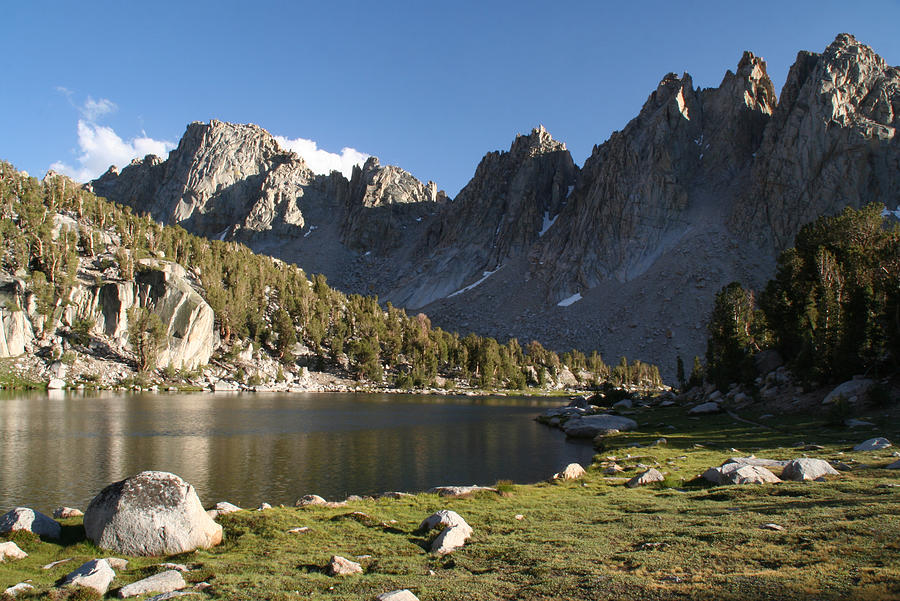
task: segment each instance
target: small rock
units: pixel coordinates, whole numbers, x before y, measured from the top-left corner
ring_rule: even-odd
[[[48,516],[27,507],[16,507],[0,517],[0,533],[22,530],[32,532],[40,536],[56,539],[60,539],[61,529],[61,525]]]
[[[664,475],[659,471],[654,468],[651,468],[641,474],[636,476],[627,482],[626,486],[630,488],[641,486],[655,482],[659,482],[664,480]]]
[[[393,491],[389,491],[383,493],[379,495],[379,498],[399,499],[413,497],[414,495],[404,492]]]
[[[788,462],[782,473],[782,479],[787,480],[800,481],[815,480],[825,475],[839,475],[839,472],[832,467],[829,463],[821,459],[805,458],[800,458]]]
[[[0,543],[0,562],[10,559],[23,559],[29,556],[28,554],[21,550],[16,543],[12,541]]]
[[[609,475],[613,475],[624,471],[624,468],[623,468],[617,464],[615,464],[604,468],[603,473]]]
[[[868,451],[881,450],[892,446],[890,441],[882,437],[869,439],[857,445],[852,449],[855,451]]]
[[[4,594],[14,598],[18,596],[19,594],[28,592],[34,590],[34,586],[26,582],[22,582],[10,587],[9,587],[4,590]]]
[[[314,494],[312,495],[306,495],[302,497],[295,502],[295,507],[316,506],[326,505],[327,501],[322,497]]]
[[[218,516],[243,511],[243,509],[229,502],[218,502],[213,509],[207,510],[207,514],[211,518],[215,520]]]
[[[257,509],[257,511],[262,511],[270,509],[272,509],[272,505],[266,502],[263,502]]]
[[[125,598],[152,593],[166,593],[183,589],[188,585],[179,571],[175,570],[168,570],[124,586],[119,590],[118,597]]]
[[[431,488],[426,492],[445,497],[457,497],[470,494],[482,492],[498,492],[496,488],[479,486],[471,485],[473,486],[443,486]]]
[[[121,558],[109,557],[105,558],[110,567],[115,571],[121,571],[127,569],[129,561]]]
[[[303,526],[305,527],[297,527],[287,530],[288,533],[303,533],[308,532],[311,528]]]
[[[80,586],[93,589],[101,595],[105,595],[115,576],[114,572],[105,559],[94,559],[83,564],[64,578],[61,586],[65,587],[76,586]]]
[[[630,399],[623,399],[613,404],[613,408],[622,409],[630,409],[634,406]]]
[[[375,597],[376,601],[419,601],[417,597],[410,591],[406,589],[397,590],[380,594]]]
[[[516,514],[514,517],[515,519],[520,521],[525,519],[525,516],[521,514]]]
[[[48,570],[53,568],[64,563],[66,563],[73,560],[73,558],[66,558],[64,559],[55,561],[48,564],[42,566],[42,570]]]
[[[583,467],[577,463],[569,463],[564,470],[558,473],[554,474],[553,479],[570,480],[578,479],[584,477],[586,473]]]
[[[60,390],[64,389],[66,384],[64,380],[57,378],[51,378],[47,385],[47,390]]]
[[[696,406],[690,409],[688,412],[689,415],[697,415],[719,413],[721,409],[718,403],[714,401],[710,401]]]
[[[774,523],[768,523],[760,526],[761,529],[766,529],[776,531],[783,531],[784,527]]]
[[[175,570],[183,573],[191,570],[184,564],[172,563],[166,562],[168,563],[163,563],[159,564],[159,568],[160,567],[167,570]]]
[[[148,598],[144,601],[166,601],[166,600],[184,596],[193,595],[199,595],[199,592],[195,591],[172,591],[170,592],[163,593]]]
[[[359,573],[363,573],[363,570],[360,564],[340,556],[334,555],[331,559],[327,567],[328,573],[333,576],[341,576]]]
[[[82,511],[78,509],[63,506],[55,509],[53,513],[53,517],[57,519],[64,519],[76,517],[80,517],[84,515]]]

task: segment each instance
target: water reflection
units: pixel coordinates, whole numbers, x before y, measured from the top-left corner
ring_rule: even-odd
[[[0,511],[20,503],[47,510],[61,504],[82,507],[106,484],[149,468],[177,473],[195,486],[206,505],[223,499],[251,507],[261,502],[290,503],[303,494],[315,493],[330,498],[395,490],[415,491],[442,484],[490,484],[502,478],[523,482],[541,480],[570,461],[589,462],[592,452],[589,445],[572,443],[531,419],[547,403],[537,399],[345,394],[245,395],[181,394],[144,395],[112,393],[92,395],[0,395]]]

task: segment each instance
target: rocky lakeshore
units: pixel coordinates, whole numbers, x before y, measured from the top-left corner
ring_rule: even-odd
[[[6,557],[0,565],[0,584],[9,596],[49,596],[56,599],[80,598],[77,587],[99,582],[104,596],[151,598],[178,593],[214,599],[399,598],[438,599],[583,598],[587,596],[671,599],[772,598],[792,599],[852,597],[888,598],[900,589],[900,561],[895,546],[900,534],[900,459],[891,441],[898,438],[896,410],[868,410],[869,428],[836,427],[803,415],[785,417],[770,425],[759,412],[689,414],[690,406],[677,401],[664,407],[632,406],[637,427],[606,438],[606,447],[590,465],[564,465],[544,482],[530,485],[500,482],[490,487],[438,487],[423,493],[389,492],[376,496],[327,500],[310,492],[290,507],[261,503],[247,510],[222,500],[204,511],[190,484],[171,474],[145,472],[101,490],[84,512],[60,507],[53,518],[18,508],[0,519]],[[154,540],[185,541],[185,546],[156,548]],[[187,542],[177,532],[186,527],[201,538]],[[817,575],[824,569],[833,576],[824,584]],[[847,520],[846,503],[854,504],[853,520]],[[154,538],[165,523],[166,539]],[[148,531],[140,529],[150,519],[156,526]]]

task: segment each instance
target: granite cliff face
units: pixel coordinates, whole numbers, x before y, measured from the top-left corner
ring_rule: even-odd
[[[574,185],[578,170],[564,144],[554,140],[544,128],[540,127],[527,135],[518,136],[507,152],[490,152],[483,157],[472,179],[438,217],[432,221],[422,238],[415,242],[416,269],[396,290],[388,293],[387,297],[400,306],[421,307],[471,286],[502,267],[509,259],[524,256],[535,242],[553,225]]]
[[[610,279],[625,281],[640,276],[665,252],[671,249],[698,221],[721,209],[710,205],[709,193],[722,193],[744,171],[761,140],[762,131],[774,107],[775,95],[763,61],[745,52],[736,73],[728,72],[719,88],[696,91],[689,75],[668,74],[648,99],[637,118],[597,148],[585,164],[572,196],[551,233],[535,249],[536,274],[556,289],[556,301]]]
[[[849,34],[842,34],[821,54],[800,52],[790,71],[771,125],[767,128],[753,168],[751,185],[734,207],[731,223],[736,229],[745,230],[753,241],[777,250],[789,244],[801,226],[821,215],[838,213],[843,206],[857,207],[875,201],[882,202],[893,210],[900,202],[900,141],[896,135],[900,122],[900,69],[888,66],[880,56]]]
[[[800,52],[778,99],[764,60],[747,51],[716,88],[696,89],[689,74],[667,74],[633,120],[597,147],[579,170],[565,147],[541,127],[515,139],[508,152],[488,152],[455,200],[397,167],[380,165],[374,157],[355,169],[350,181],[337,174],[313,175],[298,156],[280,150],[270,134],[253,125],[193,124],[166,162],[152,156],[93,181],[94,191],[205,235],[239,240],[328,276],[330,282],[350,292],[375,293],[399,306],[427,312],[437,326],[498,337],[547,340],[555,349],[578,347],[655,361],[670,375],[678,354],[688,359],[703,352],[706,319],[717,290],[735,279],[759,287],[772,272],[775,258],[804,223],[847,207],[880,200],[893,210],[900,202],[900,151],[895,133],[900,113],[900,72],[851,36],[843,33],[821,54]]]

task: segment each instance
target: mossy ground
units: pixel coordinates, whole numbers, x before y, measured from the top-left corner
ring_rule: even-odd
[[[421,599],[700,599],[733,600],[776,599],[900,599],[900,485],[900,472],[885,469],[897,447],[877,452],[852,452],[853,444],[876,434],[899,440],[896,410],[879,412],[877,429],[829,428],[824,417],[773,418],[771,428],[754,426],[725,414],[695,419],[686,418],[683,407],[635,411],[642,430],[611,439],[584,481],[502,486],[503,494],[486,493],[454,500],[424,493],[409,498],[356,501],[340,508],[276,508],[262,512],[247,511],[221,517],[227,541],[215,549],[166,558],[131,558],[128,570],[118,572],[115,588],[161,570],[153,565],[168,560],[195,566],[186,576],[191,582],[208,581],[214,586],[200,596],[219,599],[369,599],[385,591],[408,587]],[[732,456],[750,454],[783,460],[808,455],[863,466],[823,482],[752,486],[707,486],[693,480],[698,473]],[[85,540],[80,518],[65,521],[63,542],[45,542],[21,533],[11,536],[31,557],[0,565],[0,584],[4,587],[32,578],[36,596],[47,595],[54,581],[90,558],[110,556]],[[414,532],[423,518],[441,507],[458,511],[476,531],[465,547],[443,558],[427,553],[429,538]],[[633,490],[603,476],[598,464],[608,455],[617,457],[627,476],[656,463],[669,476],[663,484]],[[365,569],[364,575],[336,578],[325,575],[323,568],[333,554],[359,560]],[[799,442],[821,444],[825,449],[804,451],[794,446]],[[66,557],[74,560],[45,571],[40,566]],[[785,527],[782,532],[760,528],[769,522]],[[287,530],[306,525],[310,531],[297,535]],[[764,423],[756,414],[741,415],[749,421]],[[645,446],[661,437],[668,439],[665,445]]]

